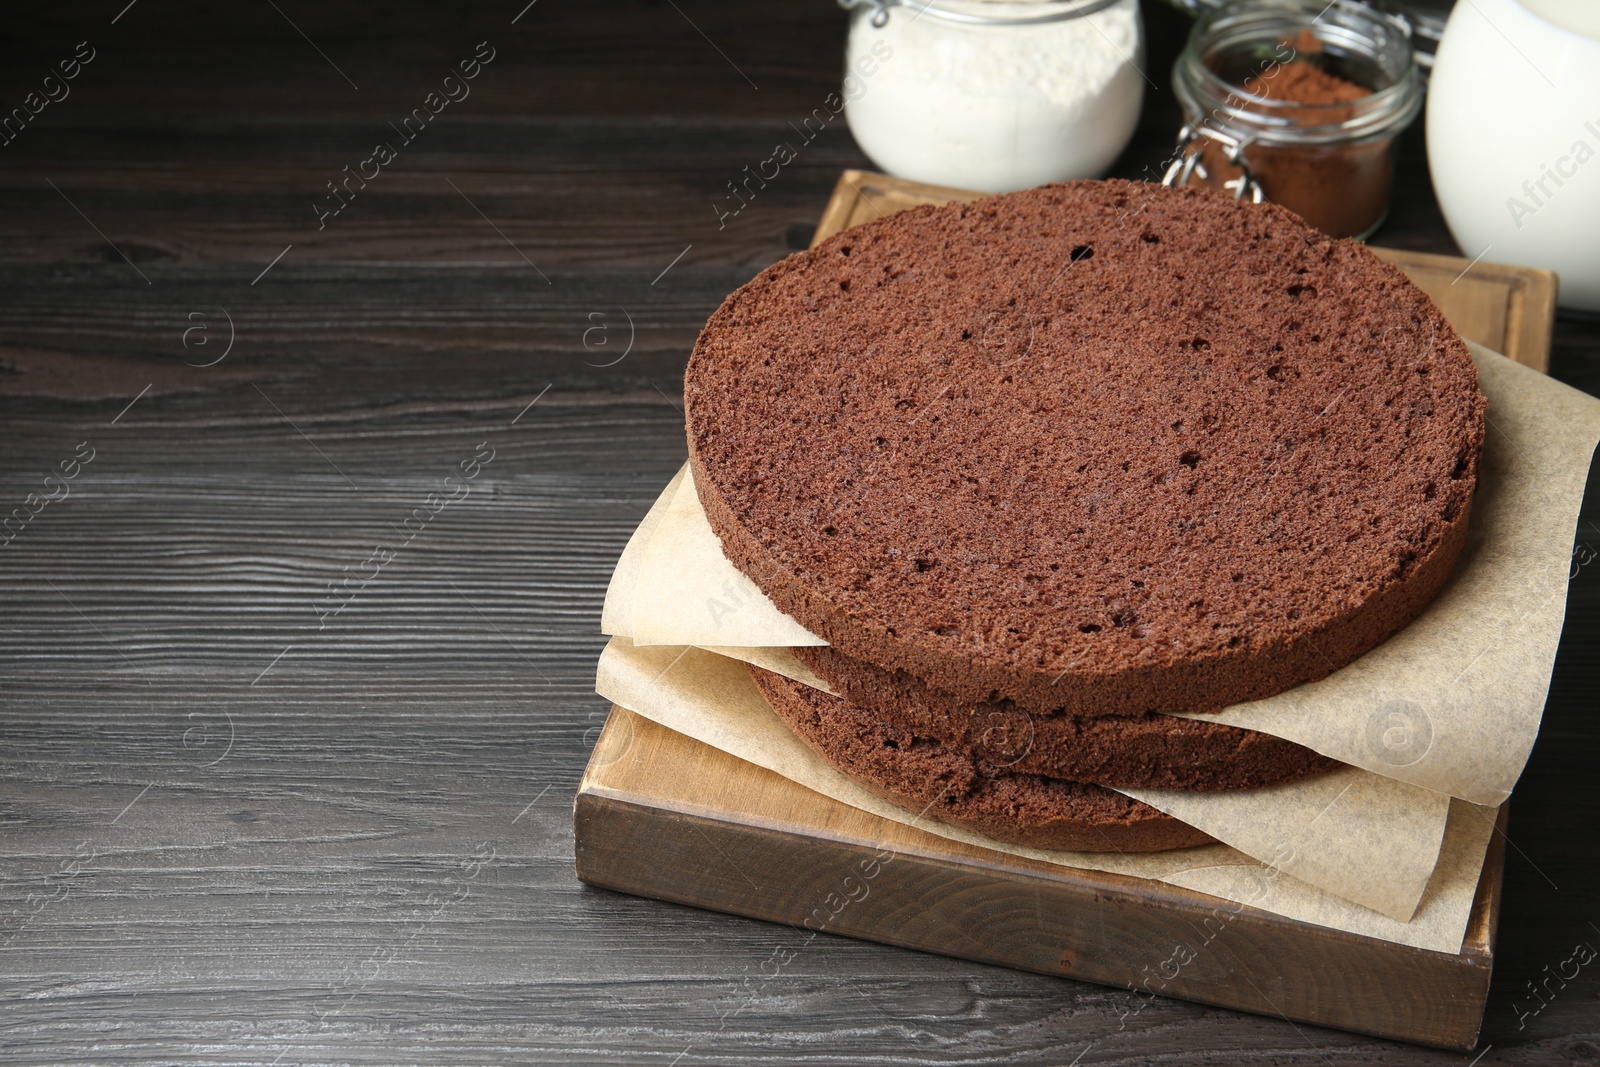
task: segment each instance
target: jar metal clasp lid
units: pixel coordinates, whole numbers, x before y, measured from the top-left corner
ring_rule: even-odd
[[[1245,159],[1244,150],[1249,140],[1203,124],[1185,124],[1179,131],[1177,142],[1177,155],[1162,177],[1162,185],[1176,187],[1185,185],[1197,170],[1203,179],[1206,175],[1197,143],[1201,138],[1209,139],[1221,145],[1227,162],[1239,170],[1239,177],[1225,182],[1224,188],[1232,190],[1237,201],[1248,197],[1253,203],[1261,203],[1264,199],[1262,189]]]

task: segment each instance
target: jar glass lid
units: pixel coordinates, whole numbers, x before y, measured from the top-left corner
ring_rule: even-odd
[[[1426,71],[1431,69],[1435,52],[1454,0],[1363,0],[1367,5],[1402,19],[1411,31],[1418,66]],[[1193,15],[1198,15],[1227,6],[1231,0],[1167,0],[1170,4]]]

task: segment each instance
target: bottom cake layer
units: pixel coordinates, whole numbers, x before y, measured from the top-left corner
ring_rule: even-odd
[[[1032,715],[1009,701],[973,704],[949,697],[904,671],[889,671],[826,647],[794,648],[794,655],[843,699],[870,709],[875,717],[920,736],[938,739],[960,751],[972,750],[1013,771],[1110,786],[1208,792],[1243,790],[1300,780],[1339,767],[1337,762],[1288,740],[1211,721],[1194,720],[1155,713],[1131,716]]]
[[[749,664],[750,675],[775,712],[807,744],[854,781],[902,809],[1004,841],[1048,849],[1105,852],[1150,852],[1209,843],[1211,837],[1141,802],[1101,786],[1012,772],[969,753],[887,724],[853,703]]]

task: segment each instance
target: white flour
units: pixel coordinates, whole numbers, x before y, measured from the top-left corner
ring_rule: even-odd
[[[1139,115],[1144,79],[1135,63],[1143,60],[1137,0],[1122,0],[1097,14],[1030,26],[963,26],[903,7],[891,9],[886,26],[873,28],[869,12],[854,17],[847,49],[847,74],[861,76],[855,93],[846,92],[846,118],[859,146],[879,167],[899,177],[990,192],[1010,191],[1052,181],[1099,176],[1105,172],[1131,136]],[[1025,16],[1056,6],[1047,3],[968,0],[960,9],[1010,17]],[[957,8],[955,0],[947,0],[940,7]]]

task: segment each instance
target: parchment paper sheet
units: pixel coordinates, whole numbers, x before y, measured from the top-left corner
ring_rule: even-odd
[[[808,632],[798,622],[779,611],[765,594],[726,559],[694,492],[692,476],[686,464],[675,480],[679,483],[651,534],[639,548],[636,587],[632,597],[631,636],[639,644],[770,646],[826,645],[826,641]],[[624,557],[635,549],[632,540]]]
[[[1262,701],[1232,706],[1213,718],[1280,736],[1379,775],[1490,806],[1503,802],[1520,774],[1537,734],[1562,623],[1574,528],[1591,457],[1600,434],[1600,401],[1469,343],[1490,408],[1482,478],[1473,506],[1468,547],[1449,585],[1422,617],[1377,649],[1327,678]],[[608,594],[604,629],[642,644],[690,644],[733,648],[826,643],[780,612],[723,556],[686,475],[681,474],[651,512],[661,520],[648,530],[649,518],[627,547]]]
[[[816,755],[774,715],[739,664],[700,649],[667,646],[635,647],[626,639],[613,639],[601,657],[596,684],[601,695],[650,719],[841,802],[955,840],[1055,864],[1161,880],[1307,922],[1431,950],[1459,952],[1496,811],[1454,800],[1438,860],[1414,917],[1405,923],[1332,895],[1222,845],[1137,855],[1055,852],[998,843],[963,830],[915,816],[876,798]]]
[[[1434,867],[1450,809],[1450,797],[1347,766],[1330,774],[1284,785],[1232,793],[1203,793],[1125,788],[1118,790],[1204,831],[1247,855],[1319,888],[1404,921],[1414,912]],[[827,687],[786,650],[729,647],[712,652],[766,668],[828,692]]]

